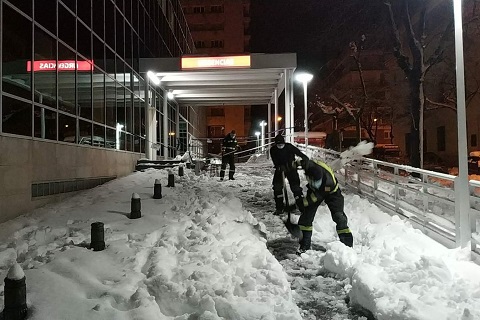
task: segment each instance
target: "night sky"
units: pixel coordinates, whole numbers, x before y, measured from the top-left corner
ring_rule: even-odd
[[[336,58],[345,53],[350,41],[358,40],[362,34],[378,34],[380,29],[385,29],[385,7],[381,1],[372,0],[251,0],[251,53],[282,53],[293,52],[297,53],[297,71],[307,71],[313,74],[314,78],[308,88],[309,94],[314,91],[315,81],[320,81],[325,72],[324,65],[331,59]],[[303,91],[300,85],[295,84],[295,105],[302,108],[295,109],[302,112],[298,115],[303,117]],[[266,118],[266,108],[260,108],[252,107],[252,120],[254,125],[257,119]],[[373,39],[369,36],[368,41],[379,41]]]

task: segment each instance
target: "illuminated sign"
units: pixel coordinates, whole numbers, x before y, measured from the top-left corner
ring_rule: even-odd
[[[42,60],[40,61],[33,61],[33,68],[31,61],[27,61],[27,72],[31,72],[33,70],[34,72],[49,71],[55,71],[58,69],[58,71],[76,71],[74,70],[83,71],[93,71],[93,61],[88,61],[62,60],[58,61],[58,68],[57,67],[57,62],[54,60]]]
[[[211,57],[186,57],[181,59],[181,69],[210,69],[233,68],[250,68],[251,64],[251,58],[248,54],[243,56],[233,56]]]

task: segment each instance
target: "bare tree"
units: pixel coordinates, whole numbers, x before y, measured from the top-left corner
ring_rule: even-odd
[[[401,0],[401,8],[393,8],[390,0],[386,0],[385,3],[388,9],[394,42],[393,48],[396,59],[399,66],[403,71],[408,80],[410,93],[410,104],[411,126],[410,144],[411,148],[410,152],[410,164],[417,167],[422,167],[423,163],[423,122],[425,102],[425,96],[424,85],[425,77],[429,70],[435,65],[443,61],[445,49],[448,41],[452,34],[453,20],[453,16],[446,24],[434,51],[429,57],[425,57],[426,37],[426,29],[427,1],[423,0],[419,1],[415,0],[415,5],[412,0]],[[397,22],[397,18],[402,23],[407,45],[407,48],[404,47]],[[418,19],[415,24],[412,19],[413,15]],[[404,53],[405,49],[409,53]]]

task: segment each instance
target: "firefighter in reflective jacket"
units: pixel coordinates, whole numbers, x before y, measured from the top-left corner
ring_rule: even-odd
[[[229,166],[229,180],[234,180],[235,168],[235,152],[238,146],[238,143],[236,139],[236,134],[235,130],[233,130],[224,137],[222,147],[222,161],[220,173],[220,180],[224,179],[227,163]]]
[[[347,246],[353,247],[353,237],[348,225],[347,215],[344,212],[344,199],[333,171],[328,165],[321,161],[317,160],[301,160],[300,163],[305,173],[306,178],[308,182],[307,189],[307,194],[304,199],[304,211],[300,217],[298,223],[303,236],[300,242],[300,246],[299,253],[302,253],[310,249],[313,226],[312,225],[317,209],[324,200],[331,213],[332,218],[336,225],[336,230],[341,242]]]

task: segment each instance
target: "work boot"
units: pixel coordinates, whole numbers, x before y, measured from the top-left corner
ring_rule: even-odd
[[[310,231],[302,230],[302,238],[299,242],[300,246],[296,253],[298,255],[302,255],[300,254],[304,253],[311,248],[311,243],[312,231]]]
[[[348,232],[350,233],[343,233],[338,235],[341,242],[345,245],[349,247],[353,247],[353,237],[352,233]]]
[[[229,180],[235,180],[235,178],[234,177],[230,177]]]

